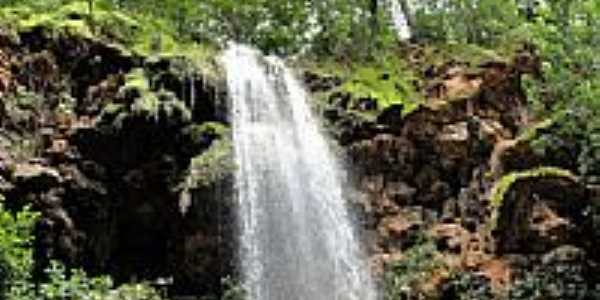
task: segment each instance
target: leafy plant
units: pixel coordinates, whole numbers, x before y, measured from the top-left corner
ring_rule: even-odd
[[[393,262],[388,266],[384,276],[385,289],[384,300],[412,299],[422,299],[426,296],[416,288],[418,284],[429,279],[435,270],[443,267],[443,263],[436,257],[437,250],[435,245],[431,242],[426,242],[416,245],[406,251],[404,257],[397,261]]]
[[[157,291],[148,285],[142,284],[125,285],[115,288],[111,278],[107,276],[97,277],[89,277],[84,271],[76,269],[68,270],[61,264],[54,261],[46,271],[47,281],[43,282],[34,282],[32,277],[33,265],[34,264],[32,246],[33,237],[32,233],[34,225],[39,215],[28,208],[14,214],[5,210],[0,201],[0,298],[10,300],[160,300],[161,298]]]
[[[463,300],[471,300],[475,299],[480,300],[491,300],[495,299],[488,281],[485,277],[471,272],[459,272],[454,274],[444,288],[444,295],[447,297],[453,297],[450,299]]]
[[[13,214],[5,210],[3,205],[0,201],[0,295],[9,295],[14,290],[18,289],[22,286],[26,286],[31,279],[31,273],[34,261],[31,246],[33,239],[32,233],[33,227],[39,215],[26,208],[20,212]]]

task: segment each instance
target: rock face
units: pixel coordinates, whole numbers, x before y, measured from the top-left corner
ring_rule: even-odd
[[[365,235],[371,237],[370,249],[375,270],[382,271],[387,264],[402,260],[402,254],[423,238],[434,241],[443,257],[447,268],[482,275],[497,293],[537,263],[547,254],[563,247],[573,247],[585,266],[597,265],[597,258],[588,245],[600,242],[593,233],[593,201],[591,191],[581,183],[568,178],[533,177],[519,181],[508,187],[500,207],[496,211],[489,196],[504,176],[512,172],[548,165],[574,170],[573,161],[565,157],[566,151],[537,156],[519,134],[536,125],[527,116],[526,99],[520,85],[520,78],[524,72],[538,76],[537,58],[520,53],[511,63],[492,62],[481,65],[475,72],[457,66],[430,68],[426,74],[427,100],[420,108],[403,118],[394,106],[380,113],[376,121],[361,120],[345,107],[337,94],[331,94],[325,112],[335,135],[346,150],[349,164],[353,166],[355,181],[367,198],[362,207],[366,215]],[[589,287],[598,282],[594,275],[584,279]],[[328,82],[312,78],[310,82]],[[445,277],[440,284],[451,279]]]
[[[206,152],[216,140],[225,138],[224,134],[206,130],[208,122],[225,127],[216,84],[207,82],[200,74],[192,79],[183,77],[174,71],[175,60],[148,61],[142,57],[135,57],[99,42],[66,36],[46,36],[41,29],[20,35],[20,41],[0,43],[0,97],[2,101],[1,164],[2,188],[8,207],[31,205],[43,214],[36,228],[35,254],[39,273],[51,259],[58,259],[74,267],[83,267],[93,274],[110,274],[119,282],[133,280],[152,280],[174,277],[172,292],[179,294],[219,294],[220,280],[231,271],[232,243],[230,221],[230,182],[225,177],[198,185],[187,187],[192,158]],[[153,86],[137,86],[131,83],[130,72],[143,67],[147,72],[140,80],[145,81],[153,77]],[[182,213],[179,202],[184,194],[188,196],[187,212]]]
[[[36,29],[21,35],[19,40],[0,37],[0,189],[10,209],[30,205],[43,214],[36,228],[36,260],[41,271],[51,259],[59,259],[72,266],[82,266],[92,273],[111,273],[118,281],[145,280],[174,277],[174,294],[220,294],[221,278],[233,273],[233,230],[230,174],[220,162],[215,164],[219,170],[205,170],[196,173],[212,175],[194,184],[192,158],[208,153],[217,142],[226,142],[226,120],[218,84],[199,76],[186,77],[174,71],[175,59],[152,60],[133,56],[99,42],[65,36],[51,37]],[[441,291],[445,299],[454,299],[449,270],[469,272],[477,285],[487,285],[497,292],[531,272],[559,274],[564,266],[578,270],[577,283],[589,288],[598,282],[600,224],[595,203],[600,199],[600,188],[588,187],[575,179],[558,176],[533,176],[518,179],[506,186],[499,203],[493,203],[491,194],[513,172],[549,165],[576,172],[576,147],[567,144],[539,157],[520,134],[535,125],[527,115],[526,99],[519,83],[522,73],[539,74],[536,57],[520,54],[511,62],[488,62],[474,71],[456,63],[424,68],[426,104],[402,118],[402,105],[391,105],[371,119],[363,119],[348,107],[350,94],[330,93],[324,114],[347,157],[355,183],[365,197],[357,206],[366,214],[362,222],[376,273],[383,274],[387,265],[402,260],[405,253],[425,238],[434,243],[446,266],[427,286],[429,290]],[[305,73],[306,84],[312,92],[325,92],[344,83],[341,78]],[[368,113],[377,107],[376,99],[364,99],[356,108]],[[214,165],[201,160],[201,167]]]

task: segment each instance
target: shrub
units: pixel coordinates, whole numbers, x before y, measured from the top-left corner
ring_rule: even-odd
[[[437,250],[435,245],[431,242],[425,242],[412,247],[405,252],[405,257],[398,261],[391,263],[388,267],[384,276],[385,289],[384,300],[415,299],[423,299],[427,297],[423,292],[418,290],[418,285],[430,278],[433,272],[441,268],[443,264],[436,256]]]

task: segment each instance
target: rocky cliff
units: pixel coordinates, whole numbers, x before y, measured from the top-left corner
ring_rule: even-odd
[[[6,203],[15,208],[29,205],[43,214],[36,228],[36,261],[40,271],[54,258],[74,267],[79,265],[94,274],[112,274],[117,281],[173,279],[173,292],[200,293],[219,290],[222,278],[231,270],[231,257],[229,165],[226,158],[229,151],[227,128],[219,80],[208,76],[187,57],[147,57],[136,55],[101,41],[63,33],[55,35],[40,27],[11,36],[2,36],[0,45],[1,151],[2,192],[6,197]]]
[[[320,105],[334,134],[343,147],[356,184],[365,195],[357,206],[366,216],[364,226],[374,269],[388,285],[408,277],[411,271],[422,274],[409,280],[407,285],[416,290],[409,298],[431,297],[445,299],[484,299],[507,296],[519,299],[511,290],[516,285],[531,279],[532,274],[544,273],[547,279],[541,285],[567,278],[568,286],[561,286],[560,294],[543,294],[550,299],[584,299],[568,297],[593,297],[598,278],[595,274],[598,263],[594,248],[597,243],[598,188],[585,185],[585,180],[576,176],[577,145],[567,141],[542,154],[536,152],[531,143],[537,135],[554,130],[552,120],[536,120],[530,116],[527,99],[521,82],[524,76],[542,76],[536,53],[523,48],[509,58],[477,62],[453,60],[433,63],[424,59],[425,46],[405,46],[405,56],[422,81],[418,88],[424,97],[418,108],[403,115],[403,105],[392,105],[382,109],[376,97],[361,97],[335,89],[344,83],[343,78],[308,71],[305,75],[308,87],[316,94],[326,93],[325,102]],[[413,255],[428,244],[433,246],[426,261],[420,261]],[[488,291],[483,294],[460,294],[467,289]],[[393,70],[383,70],[379,78],[385,82]],[[427,267],[427,260],[440,262]],[[373,115],[368,119],[356,116]],[[569,276],[578,278],[571,282]]]
[[[40,271],[52,259],[59,259],[71,266],[80,266],[95,274],[111,274],[119,281],[173,279],[172,291],[176,294],[219,293],[222,278],[234,273],[232,200],[230,149],[225,96],[222,80],[185,56],[159,56],[134,54],[99,40],[64,34],[50,34],[42,28],[33,28],[15,35],[0,34],[0,162],[1,188],[7,204],[14,209],[28,205],[43,214],[36,228],[36,255]],[[457,274],[472,274],[490,294],[499,295],[530,274],[558,272],[566,264],[579,273],[578,288],[592,289],[597,282],[598,257],[593,248],[598,243],[597,212],[598,190],[578,177],[574,162],[578,148],[568,142],[540,156],[529,143],[541,132],[553,130],[552,121],[531,118],[521,83],[522,75],[541,76],[535,52],[523,50],[506,60],[487,60],[476,64],[454,60],[432,63],[424,59],[421,46],[404,46],[397,56],[406,60],[419,79],[415,85],[422,101],[410,110],[404,105],[381,105],[381,95],[366,96],[339,89],[349,78],[307,71],[304,78],[309,89],[324,100],[317,104],[348,162],[351,178],[361,195],[353,204],[363,216],[361,223],[375,273],[385,280],[397,265],[413,258],[414,249],[432,243],[431,260],[440,261],[427,270],[429,276],[410,282],[421,294],[455,299]],[[382,70],[376,79],[384,82],[393,78],[394,70]]]

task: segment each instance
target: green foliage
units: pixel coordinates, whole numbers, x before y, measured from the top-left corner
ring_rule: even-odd
[[[227,278],[222,279],[222,284],[224,288],[224,291],[222,297],[221,295],[221,300],[244,300],[246,297],[246,292],[243,287],[237,282],[231,278],[229,277],[225,277]]]
[[[89,277],[84,271],[76,269],[68,271],[63,265],[57,262],[53,262],[46,272],[48,280],[38,285],[28,282],[23,282],[7,296],[7,300],[84,300],[88,299],[107,300],[159,300],[162,298],[155,289],[145,284],[135,284],[123,285],[117,288],[115,287],[111,278],[107,276],[99,277]]]
[[[17,31],[27,31],[39,26],[52,35],[62,34],[73,35],[93,39],[98,39],[122,48],[124,51],[146,56],[156,55],[165,56],[181,56],[188,57],[199,64],[205,64],[207,60],[212,60],[215,54],[212,46],[192,43],[190,35],[181,35],[171,21],[162,14],[158,16],[151,13],[158,12],[158,7],[163,7],[162,3],[153,0],[156,10],[134,10],[132,5],[120,5],[121,9],[114,5],[118,1],[100,0],[94,1],[93,19],[89,14],[89,2],[78,0],[71,1],[65,0],[41,1],[19,0],[21,1],[9,1],[0,8],[0,26],[11,28]],[[134,7],[139,8],[143,4],[151,1],[141,1]],[[124,3],[130,1],[119,1]]]
[[[443,263],[436,257],[437,250],[435,245],[431,242],[426,242],[413,246],[404,253],[404,257],[400,260],[393,262],[388,266],[384,275],[385,292],[384,296],[384,300],[413,299],[424,299],[425,295],[422,295],[420,291],[415,286],[426,281],[427,281],[435,271],[443,267]]]
[[[444,294],[448,295],[452,295],[452,299],[459,300],[491,300],[495,299],[488,280],[484,276],[475,274],[471,272],[457,272],[450,278],[448,283],[444,286]]]
[[[586,283],[586,274],[582,271],[582,267],[575,264],[560,263],[536,268],[532,271],[525,273],[522,277],[517,279],[509,291],[508,300],[546,300],[579,299],[597,299],[599,292],[596,287],[590,286]]]
[[[316,21],[316,26],[314,38],[310,40],[313,53],[322,56],[333,56],[345,61],[352,60],[378,57],[384,49],[396,42],[395,34],[388,25],[390,21],[383,1],[363,0],[328,0],[315,2],[311,15]]]
[[[151,122],[167,126],[191,122],[191,112],[183,101],[179,100],[174,93],[162,89],[157,91],[152,89],[150,83],[144,70],[139,68],[133,70],[127,75],[125,84],[119,91],[119,102],[106,105],[103,109],[102,114],[102,120],[107,121],[117,128],[121,128],[125,119],[132,117],[137,117],[146,119]]]
[[[334,93],[350,94],[351,99],[350,108],[352,112],[368,119],[372,118],[382,111],[392,105],[403,105],[403,115],[408,114],[416,109],[424,100],[422,95],[416,89],[421,84],[421,80],[409,68],[406,61],[401,57],[398,48],[389,48],[379,57],[365,61],[361,60],[355,61],[336,61],[328,59],[320,59],[316,60],[304,58],[294,62],[299,67],[324,77],[336,77],[342,79],[344,84],[315,96],[320,99],[327,99]],[[377,102],[377,107],[371,111],[362,111],[356,110],[359,101],[364,99],[371,100]]]
[[[87,299],[108,300],[161,300],[159,294],[152,288],[144,284],[125,285],[115,289],[112,280],[108,277],[88,277],[86,273],[80,270],[73,270],[67,271],[65,267],[59,263],[55,262],[45,271],[49,280],[39,283],[34,283],[32,277],[33,266],[34,262],[32,246],[33,238],[32,231],[39,214],[31,211],[27,208],[15,214],[5,210],[0,201],[0,298],[10,300],[83,300]]]
[[[598,117],[600,113],[600,60],[597,55],[600,50],[600,4],[596,1],[579,0],[575,1],[550,1],[538,9],[538,16],[534,22],[526,25],[530,32],[532,42],[536,45],[543,61],[544,81],[528,79],[526,86],[528,97],[538,115],[553,117],[560,129],[549,135],[543,135],[535,141],[536,145],[543,150],[556,144],[557,139],[574,143],[580,150],[578,154],[578,172],[588,180],[600,182],[600,122]]]
[[[551,135],[541,135],[533,141],[538,149],[551,148],[560,140],[575,144],[574,148],[578,150],[578,172],[590,181],[600,182],[600,122],[598,116],[600,112],[600,61],[597,54],[600,50],[600,2],[592,0],[548,1],[449,0],[442,3],[438,1],[425,1],[415,6],[415,32],[418,39],[452,44],[451,48],[462,49],[464,44],[471,46],[494,47],[502,53],[514,48],[516,44],[527,43],[534,53],[540,57],[543,67],[543,79],[526,78],[524,82],[528,98],[538,119],[552,119],[560,129]]]
[[[383,45],[393,42],[395,38],[389,27],[384,25],[389,23],[387,13],[383,5],[371,0],[325,0],[321,1],[293,0],[270,1],[266,0],[248,0],[243,2],[232,0],[206,0],[202,1],[184,0],[169,0],[165,1],[147,0],[136,1],[128,0],[117,1],[116,7],[141,14],[150,15],[163,21],[166,27],[170,28],[172,36],[219,44],[229,39],[254,45],[268,53],[291,54],[309,50],[314,53],[358,57],[366,57],[372,54]],[[99,3],[108,3],[106,0]]]
[[[95,0],[91,6],[90,1],[70,0],[35,1],[31,0],[4,0],[0,14],[5,25],[22,31],[41,25],[54,31],[80,35],[90,38],[99,38],[122,45],[126,49],[145,55],[159,54],[187,54],[191,52],[206,53],[205,49],[232,40],[254,45],[266,52],[284,55],[300,53],[308,53],[347,58],[371,58],[378,55],[379,50],[395,42],[397,38],[391,28],[387,9],[381,1],[367,0],[326,0],[320,1],[298,0],[283,0],[279,1],[257,0],[238,1],[234,0],[205,0],[201,1],[185,0]],[[197,47],[192,41],[200,42],[205,46]]]
[[[32,233],[33,227],[37,219],[38,214],[26,209],[14,215],[4,209],[2,202],[0,200],[0,295],[6,296],[10,294],[20,286],[28,282],[31,278],[31,273],[33,266],[33,255],[31,245],[33,238]]]
[[[415,19],[416,23],[413,29],[417,38],[435,41],[467,43],[491,45],[496,42],[507,32],[519,26],[519,10],[516,1],[480,0],[453,0],[442,2],[434,0],[421,1],[416,7]]]
[[[421,99],[419,95],[416,91],[412,81],[416,80],[405,68],[394,64],[388,64],[381,67],[375,67],[374,64],[367,66],[360,66],[356,68],[349,79],[341,86],[341,90],[350,93],[354,100],[364,98],[376,100],[378,112],[392,105],[404,105],[403,113],[406,114],[417,108]]]
[[[206,151],[192,159],[188,176],[186,183],[186,188],[191,189],[209,186],[210,185],[229,175],[234,167],[234,163],[232,159],[232,146],[230,138],[228,134],[221,137],[222,138],[213,141],[211,146]],[[219,126],[216,130],[220,131],[224,133],[224,129]],[[211,124],[207,130],[215,129]]]
[[[188,134],[194,143],[201,143],[202,139],[223,138],[227,138],[230,133],[230,131],[228,127],[221,123],[215,122],[205,122],[201,124],[196,124],[191,126],[186,130],[186,134]]]

